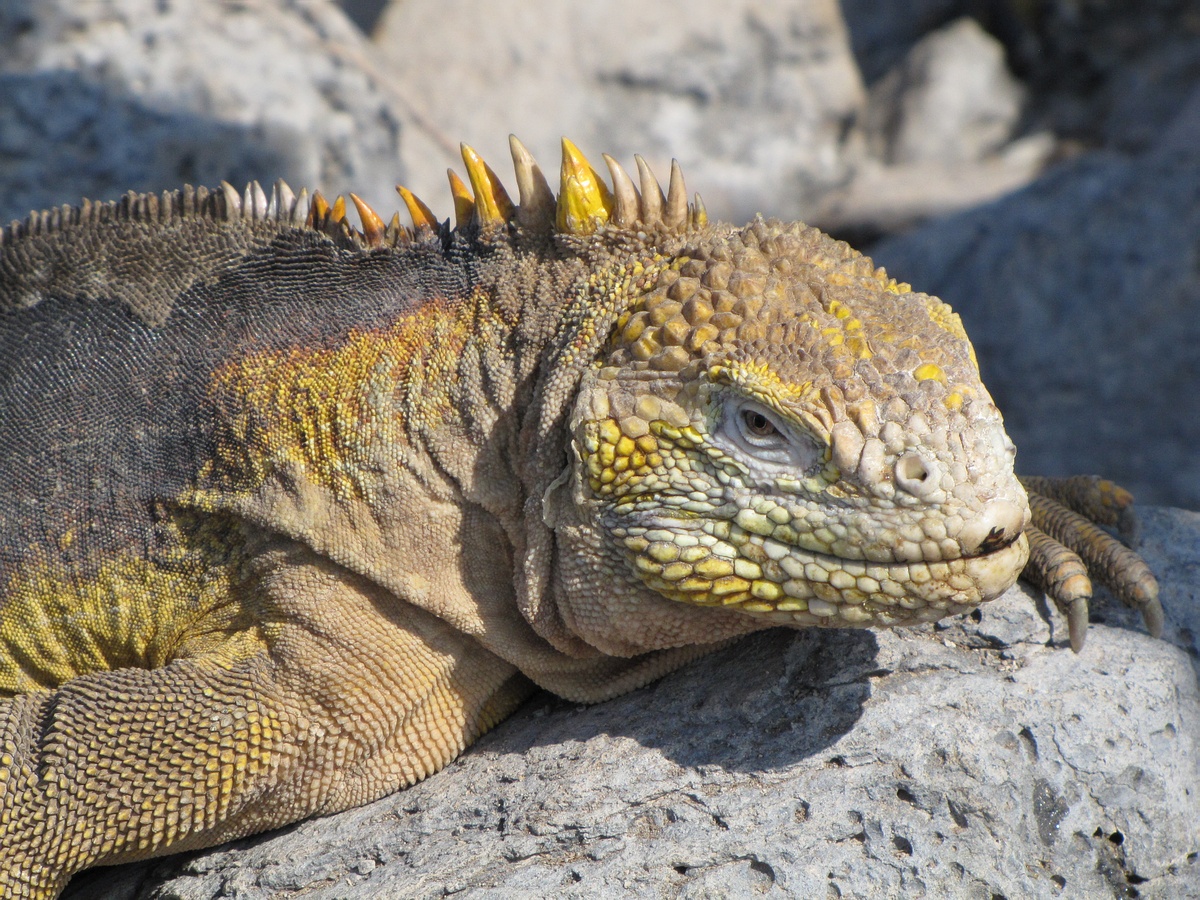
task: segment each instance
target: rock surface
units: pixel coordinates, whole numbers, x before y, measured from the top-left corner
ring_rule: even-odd
[[[927,35],[918,42],[903,60],[871,89],[866,114],[867,133],[877,156],[889,163],[922,163],[953,164],[986,158],[1010,141],[1019,122],[1024,90],[1005,66],[1003,47],[972,18],[963,18]]]
[[[82,5],[64,0],[13,0],[0,13],[0,187],[0,222],[77,198],[110,199],[128,190],[168,190],[182,183],[284,179],[332,194],[353,190],[372,203],[393,206],[392,184],[400,180],[445,211],[445,168],[459,165],[458,142],[465,139],[497,164],[507,157],[506,135],[516,131],[540,159],[554,161],[559,137],[567,133],[592,156],[611,151],[628,165],[638,151],[663,175],[673,155],[681,159],[715,217],[742,221],[759,211],[875,233],[997,196],[1032,179],[1053,147],[1053,139],[1005,141],[1013,102],[998,40],[982,32],[943,40],[942,58],[956,57],[948,94],[929,91],[929,79],[901,79],[888,127],[897,136],[938,132],[940,146],[972,150],[936,177],[926,165],[881,160],[867,123],[867,97],[837,0],[793,0],[767,5],[744,0],[671,0],[649,9],[631,0],[593,6],[510,0],[481,7],[467,2],[391,2],[375,17],[383,2],[345,3],[361,20],[376,22],[370,43],[332,4],[294,0],[216,6],[195,1],[110,0]],[[907,39],[899,34],[871,60],[901,58],[900,70],[920,69],[921,59],[902,60]],[[908,22],[941,24],[936,8]],[[979,143],[980,109],[994,134]],[[870,30],[872,18],[855,14],[854,28]]]
[[[224,179],[239,186],[256,178],[268,185],[277,178],[333,194],[349,190],[374,198],[394,197],[393,185],[403,174],[398,163],[400,126],[389,84],[367,65],[370,50],[363,37],[333,5],[290,0],[261,3],[217,4],[191,0],[111,0],[81,4],[73,0],[13,0],[0,7],[0,224],[50,206],[90,199],[114,199],[129,190],[152,191],[177,188],[186,182],[214,186]]]
[[[744,0],[672,0],[649,7],[634,0],[588,5],[508,0],[481,7],[466,0],[445,3],[391,2],[373,33],[373,41],[406,90],[415,125],[406,134],[403,153],[412,189],[428,196],[444,196],[446,166],[458,166],[458,140],[465,140],[488,159],[506,158],[505,135],[515,131],[540,160],[556,160],[560,135],[567,134],[588,153],[610,152],[627,165],[633,153],[643,154],[657,173],[666,173],[672,156],[679,158],[714,216],[741,222],[759,212],[874,232],[990,199],[1031,180],[1054,144],[1044,138],[1009,148],[1006,129],[1015,119],[1011,79],[1004,69],[1000,43],[980,30],[943,36],[937,60],[954,59],[946,91],[931,99],[931,77],[902,77],[891,94],[902,114],[888,121],[890,135],[951,134],[948,146],[961,149],[952,177],[931,177],[927,159],[883,158],[867,124],[867,98],[837,0],[789,0],[767,4]],[[928,59],[917,58],[904,69],[929,71]],[[981,143],[980,127],[986,118],[991,128]]]
[[[1196,672],[1200,611],[1200,514],[1154,508],[1145,513],[1143,552],[1162,576],[1168,639],[1153,641],[1127,611],[1096,601],[1094,622],[1080,656],[1064,648],[1064,624],[1022,585],[974,615],[933,628],[892,632],[765,632],[630,695],[586,709],[544,697],[529,704],[454,764],[420,785],[361,809],[201,853],[91,873],[76,880],[70,898],[339,898],[719,896],[1200,897],[1200,700]]]

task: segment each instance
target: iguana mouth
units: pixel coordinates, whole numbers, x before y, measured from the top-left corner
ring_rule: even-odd
[[[1019,534],[1009,534],[1002,526],[995,526],[981,543],[977,553],[972,555],[982,556],[990,554],[1010,545],[1019,538]]]
[[[646,584],[671,599],[695,605],[732,608],[785,625],[886,626],[930,621],[967,611],[999,595],[1016,581],[1028,557],[1028,540],[1020,533],[1003,542],[996,540],[990,552],[948,559],[885,562],[839,557],[754,534],[731,532],[726,540],[659,522],[655,528],[627,528],[623,541],[635,569]]]

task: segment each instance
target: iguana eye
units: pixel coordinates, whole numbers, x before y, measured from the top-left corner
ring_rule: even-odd
[[[765,463],[775,467],[806,471],[819,461],[820,453],[813,440],[784,423],[777,413],[753,401],[742,398],[730,398],[726,403],[714,437],[717,443],[739,456],[750,457],[747,462]]]
[[[742,415],[746,429],[752,436],[765,437],[776,434],[778,430],[773,422],[765,414],[753,409],[742,410]]]

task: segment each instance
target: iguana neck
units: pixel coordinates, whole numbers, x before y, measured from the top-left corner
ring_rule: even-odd
[[[544,244],[527,247],[505,240],[489,242],[454,235],[446,243],[386,252],[366,271],[371,260],[351,255],[325,272],[351,302],[364,291],[389,292],[409,271],[440,273],[412,287],[422,299],[368,325],[351,324],[337,338],[275,345],[232,356],[210,376],[214,459],[182,499],[186,506],[229,511],[276,534],[286,535],[472,632],[482,627],[444,598],[486,594],[513,605],[514,571],[542,528],[540,498],[567,463],[565,420],[579,380],[597,355],[622,304],[637,287],[636,264],[595,267],[594,261]],[[471,560],[462,559],[463,529],[472,530],[471,546],[488,548]],[[458,582],[437,589],[438,578],[454,568]],[[537,509],[533,523],[527,514],[530,502]]]

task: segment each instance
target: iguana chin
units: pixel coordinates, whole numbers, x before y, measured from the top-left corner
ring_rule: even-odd
[[[0,585],[0,892],[9,897],[52,897],[78,869],[205,846],[376,799],[438,770],[539,686],[576,701],[595,702],[639,686],[735,637],[770,626],[886,626],[934,620],[970,609],[1004,592],[1025,567],[1068,608],[1074,647],[1083,641],[1089,566],[1161,628],[1155,583],[1139,559],[1086,521],[1116,522],[1130,498],[1105,481],[1037,482],[1033,514],[1012,468],[1014,454],[959,320],[946,304],[897,282],[849,247],[803,225],[758,220],[743,228],[708,223],[699,197],[689,203],[677,165],[665,195],[640,157],[638,186],[610,157],[611,188],[566,140],[557,199],[528,153],[513,139],[519,206],[484,162],[463,147],[471,189],[451,174],[458,226],[452,229],[401,188],[414,228],[385,222],[354,195],[362,226],[349,225],[344,202],[262,189],[177,192],[43,212],[0,233]]]

